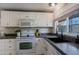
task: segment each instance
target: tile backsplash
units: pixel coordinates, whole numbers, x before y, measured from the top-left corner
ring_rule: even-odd
[[[52,30],[48,30],[51,28],[46,27],[42,27],[36,28],[38,27],[26,28],[12,28],[14,27],[10,28],[0,27],[0,34],[1,32],[8,33],[13,33],[17,30],[23,29],[23,30],[35,32],[37,28],[38,30],[39,28],[39,32],[42,33],[48,33]]]

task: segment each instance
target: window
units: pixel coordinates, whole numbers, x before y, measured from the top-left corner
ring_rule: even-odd
[[[69,21],[66,19],[62,21],[59,21],[58,24],[58,32],[62,32],[61,31],[63,32],[67,32],[68,25]]]
[[[79,34],[79,13],[73,15],[69,17],[68,17],[62,21],[59,21],[57,27],[57,31],[59,32],[63,31],[64,32],[76,33]]]
[[[74,33],[79,33],[79,14],[76,14],[72,16],[69,18],[69,32]]]

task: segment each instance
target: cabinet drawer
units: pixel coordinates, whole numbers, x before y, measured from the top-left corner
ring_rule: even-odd
[[[14,51],[15,47],[14,45],[9,45],[5,44],[7,45],[3,44],[5,45],[0,45],[1,49],[0,47],[0,50],[8,50],[13,49]]]
[[[0,40],[0,48],[1,46],[0,50],[4,50],[15,49],[15,42],[13,40],[7,39],[4,39]]]
[[[0,55],[15,55],[16,54],[15,50],[0,50]]]

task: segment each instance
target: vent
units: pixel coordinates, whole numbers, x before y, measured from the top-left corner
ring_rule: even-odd
[[[23,22],[22,21],[21,26],[31,26],[31,23],[29,22]]]
[[[31,19],[23,19],[21,22],[21,27],[30,27],[32,22],[31,23]]]

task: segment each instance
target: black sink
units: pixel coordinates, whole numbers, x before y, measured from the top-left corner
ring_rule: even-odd
[[[47,38],[50,40],[56,43],[58,43],[69,42],[69,41],[57,38]]]

